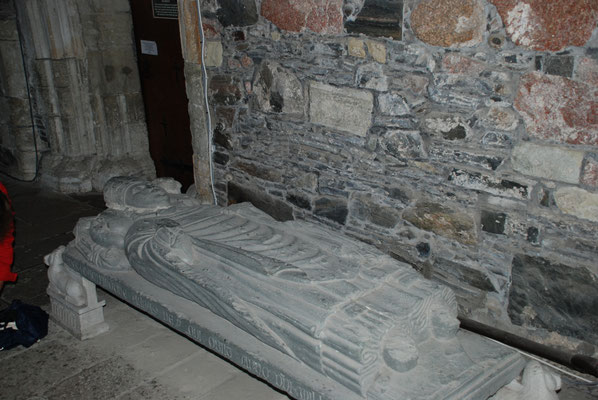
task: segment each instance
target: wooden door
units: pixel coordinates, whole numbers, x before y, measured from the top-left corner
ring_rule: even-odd
[[[133,20],[139,70],[144,101],[151,157],[154,161],[158,177],[173,177],[182,183],[185,190],[193,182],[192,145],[185,84],[184,65],[181,49],[178,19],[176,19],[176,0],[130,0]]]

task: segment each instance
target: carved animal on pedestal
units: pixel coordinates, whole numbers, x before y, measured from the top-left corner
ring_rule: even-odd
[[[558,400],[557,392],[561,387],[561,379],[559,375],[546,370],[542,366],[538,361],[530,361],[523,372],[521,379],[514,380],[497,392],[497,394],[488,400]]]

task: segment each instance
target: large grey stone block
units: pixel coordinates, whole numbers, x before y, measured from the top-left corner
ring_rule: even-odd
[[[373,95],[370,91],[336,87],[329,85],[312,81],[310,84],[310,107],[309,114],[311,122],[342,131],[351,133],[360,136],[365,136],[371,124],[373,105]]]
[[[563,148],[540,145],[529,143],[522,143],[513,150],[511,161],[514,170],[524,174],[571,183],[578,183],[584,152]]]

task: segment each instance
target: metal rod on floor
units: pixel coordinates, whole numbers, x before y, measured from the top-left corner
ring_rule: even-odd
[[[598,377],[598,359],[588,356],[569,352],[556,349],[533,341],[522,337],[478,322],[464,317],[457,317],[461,323],[461,328],[493,339],[508,345],[539,356],[566,366],[579,372],[589,374]]]

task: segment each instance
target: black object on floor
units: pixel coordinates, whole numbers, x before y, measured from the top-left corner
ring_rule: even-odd
[[[7,309],[0,311],[0,350],[7,350],[22,344],[25,347],[29,347],[47,335],[48,331],[48,314],[37,306],[26,304],[18,300],[13,300],[11,304]]]

